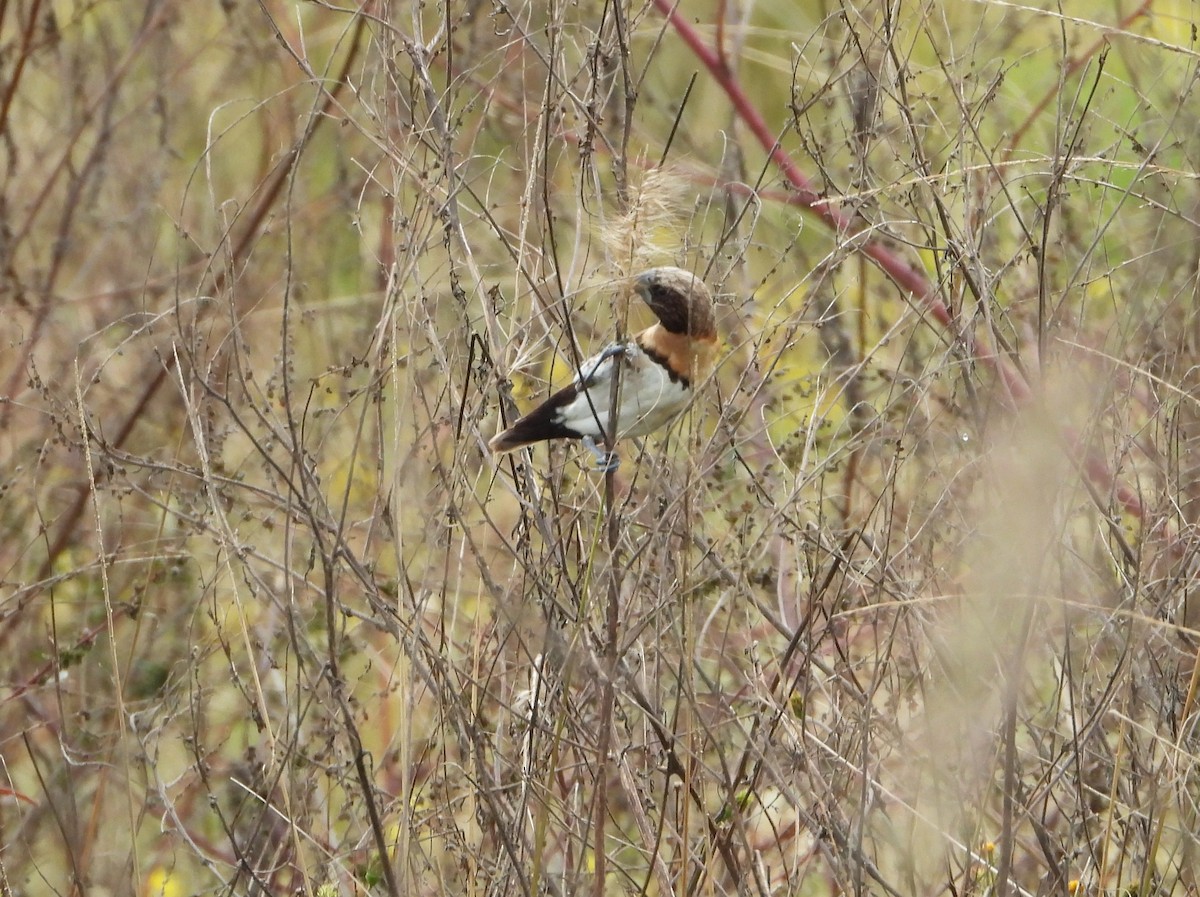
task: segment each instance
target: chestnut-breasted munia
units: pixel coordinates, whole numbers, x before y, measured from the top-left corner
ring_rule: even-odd
[[[675,267],[657,267],[635,276],[634,289],[659,320],[627,342],[613,344],[584,362],[573,381],[491,440],[489,446],[494,453],[507,452],[541,441],[561,438],[582,440],[605,466],[616,462],[598,448],[610,429],[612,379],[620,365],[617,438],[643,436],[667,424],[688,405],[698,384],[711,370],[718,346],[712,297],[706,285],[691,272]]]

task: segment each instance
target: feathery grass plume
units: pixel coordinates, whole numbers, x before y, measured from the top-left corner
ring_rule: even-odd
[[[639,182],[631,185],[629,209],[605,222],[598,233],[611,256],[629,272],[650,267],[664,257],[675,255],[682,241],[677,226],[684,218],[684,197],[694,188],[682,174],[669,166],[647,170]]]

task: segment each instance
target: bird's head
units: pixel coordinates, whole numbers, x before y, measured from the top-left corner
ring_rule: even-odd
[[[704,339],[715,338],[716,328],[712,297],[708,288],[700,278],[685,269],[671,266],[650,269],[639,274],[634,279],[634,289],[656,315],[663,328],[670,333]]]

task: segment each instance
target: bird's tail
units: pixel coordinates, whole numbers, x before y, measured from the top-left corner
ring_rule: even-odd
[[[523,437],[515,426],[498,434],[489,441],[488,446],[491,452],[498,454],[510,452],[542,440],[547,437]]]
[[[581,434],[564,426],[556,420],[558,406],[553,400],[537,408],[491,439],[488,444],[492,453],[506,453],[538,442],[560,438],[580,438]]]

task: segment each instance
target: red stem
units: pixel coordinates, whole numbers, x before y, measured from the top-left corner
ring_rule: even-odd
[[[674,29],[724,90],[736,112],[794,188],[797,202],[839,234],[853,234],[856,229],[853,220],[816,192],[812,183],[786,151],[757,108],[742,89],[740,83],[722,55],[704,42],[696,28],[679,13],[673,0],[654,0],[654,4],[667,18]],[[895,283],[915,297],[917,305],[942,326],[953,333],[957,330],[953,315],[928,278],[881,243],[867,238],[859,245],[859,250],[878,265]],[[969,355],[999,376],[1006,390],[1006,405],[1014,408],[1027,403],[1033,398],[1033,391],[1021,372],[984,340],[976,338],[972,332],[964,330],[955,334]],[[1082,451],[1078,434],[1068,429],[1064,434],[1072,448],[1085,456],[1084,467],[1089,477],[1112,491],[1124,509],[1139,518],[1144,515],[1140,496],[1127,485],[1114,479],[1106,462],[1097,456]]]

